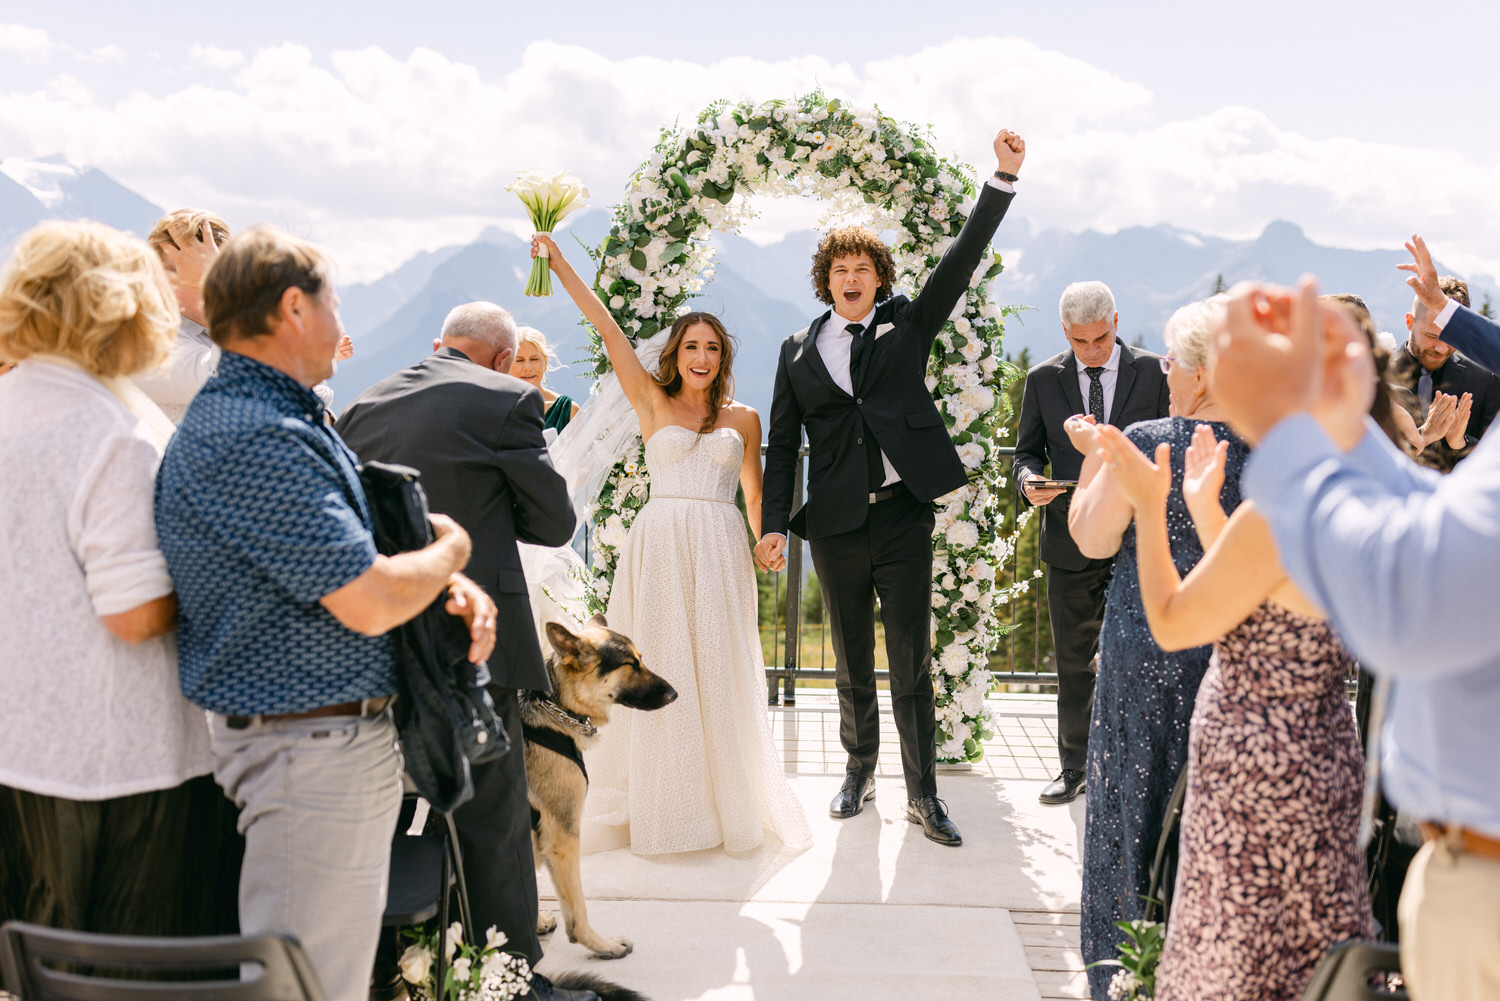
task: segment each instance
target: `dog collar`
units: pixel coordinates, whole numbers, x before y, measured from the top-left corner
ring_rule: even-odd
[[[585,738],[592,738],[598,735],[598,727],[592,723],[588,716],[574,713],[562,706],[549,696],[536,692],[526,692],[526,700],[539,707],[557,723]]]

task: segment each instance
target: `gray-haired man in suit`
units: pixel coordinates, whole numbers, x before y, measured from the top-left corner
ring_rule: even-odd
[[[1069,803],[1082,791],[1094,685],[1092,661],[1096,654],[1113,559],[1089,559],[1080,553],[1068,530],[1069,487],[1043,488],[1028,482],[1046,479],[1043,470],[1050,464],[1052,480],[1077,480],[1084,457],[1073,447],[1062,425],[1071,415],[1091,414],[1098,423],[1124,428],[1138,421],[1168,416],[1168,388],[1157,354],[1123,345],[1117,338],[1118,316],[1112,292],[1102,281],[1074,283],[1064,290],[1059,309],[1069,349],[1030,369],[1025,380],[1012,473],[1027,502],[1043,508],[1040,553],[1046,567],[1048,604],[1058,675],[1058,745],[1062,772],[1039,796],[1043,804]]]
[[[516,325],[507,310],[491,303],[477,302],[456,307],[447,315],[435,353],[367,389],[342,413],[336,428],[359,457],[416,467],[433,509],[446,512],[470,533],[474,548],[466,573],[490,594],[498,608],[497,633],[503,637],[490,660],[491,694],[510,735],[512,750],[498,760],[474,767],[475,797],[455,812],[475,927],[469,935],[495,924],[533,965],[541,958],[536,929],[538,902],[530,835],[530,817],[517,689],[550,690],[516,542],[565,546],[575,531],[575,519],[563,478],[552,466],[543,438],[544,405],[538,390],[508,374],[517,343]],[[541,1001],[594,997],[556,988],[537,975],[532,988]]]

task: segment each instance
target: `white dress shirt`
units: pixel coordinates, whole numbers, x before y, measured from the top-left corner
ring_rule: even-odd
[[[1104,423],[1108,423],[1111,414],[1121,356],[1121,343],[1116,339],[1112,352],[1103,366],[1104,370],[1100,375],[1100,381],[1103,391]],[[1078,378],[1085,414],[1089,413],[1090,378],[1081,362],[1078,365]]]
[[[858,322],[864,325],[866,335],[873,338],[872,325],[874,309],[857,321],[851,321],[834,312],[818,333],[817,344],[820,356],[834,382],[849,395],[854,396],[851,373],[852,336],[847,329],[851,323]],[[899,482],[900,478],[883,450],[881,456],[885,474],[881,487]],[[872,339],[867,343],[866,351],[870,350],[873,343]]]

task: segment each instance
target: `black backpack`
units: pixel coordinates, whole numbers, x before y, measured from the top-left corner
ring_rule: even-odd
[[[393,630],[399,691],[393,707],[407,773],[423,798],[435,809],[446,814],[473,797],[471,765],[492,760],[509,751],[509,740],[486,687],[491,678],[486,664],[472,664],[467,657],[472,637],[461,619],[445,611],[446,595],[441,595],[413,619]],[[371,461],[362,464],[360,475],[374,524],[374,537],[379,553],[389,556],[426,547],[432,540],[426,497],[414,468]]]

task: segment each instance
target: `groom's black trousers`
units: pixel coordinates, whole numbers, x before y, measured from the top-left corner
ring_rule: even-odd
[[[840,708],[840,739],[849,757],[847,767],[867,777],[875,772],[880,738],[874,671],[874,597],[878,595],[885,632],[892,702],[908,798],[936,793],[934,692],[931,671],[931,600],[933,509],[897,483],[895,497],[869,506],[868,519],[859,529],[809,542],[822,590],[836,661],[836,684]]]

